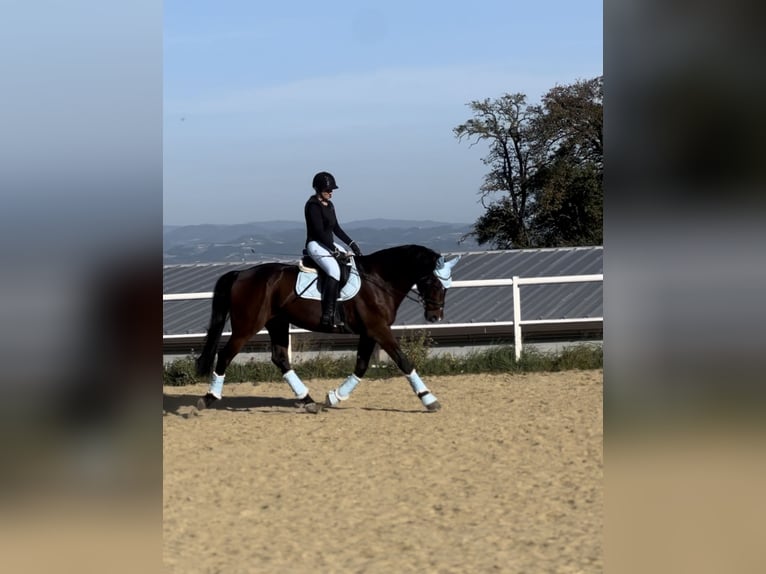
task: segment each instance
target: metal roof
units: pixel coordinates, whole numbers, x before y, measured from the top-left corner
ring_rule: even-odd
[[[582,247],[470,252],[459,253],[463,257],[453,270],[453,280],[509,279],[514,276],[528,278],[599,274],[603,274],[603,247]],[[603,315],[603,290],[601,281],[593,282],[520,286],[522,320],[600,319]],[[454,287],[447,292],[444,324],[513,323],[512,290],[510,286],[498,287]],[[218,277],[228,271],[253,267],[253,262],[243,263],[165,265],[163,271],[163,294],[211,292]],[[206,332],[210,315],[210,299],[163,302],[163,335],[197,334]],[[422,306],[406,298],[399,310],[395,326],[424,325]],[[226,330],[231,330],[227,321]]]

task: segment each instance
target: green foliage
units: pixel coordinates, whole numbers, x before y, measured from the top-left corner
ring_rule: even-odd
[[[493,372],[513,372],[518,370],[515,360],[514,350],[513,346],[503,346],[481,351],[475,351],[464,357],[460,363],[461,370],[468,373]]]
[[[546,353],[533,349],[523,352],[519,364],[519,369],[528,372],[579,370],[598,369],[603,367],[603,350],[601,346],[581,344],[564,347],[561,351],[554,353],[550,352]]]
[[[519,370],[525,372],[535,372],[556,371],[560,370],[557,364],[557,357],[552,353],[548,353],[532,349],[528,349],[522,352],[519,362]]]
[[[405,333],[399,340],[400,346],[405,355],[407,355],[414,365],[419,371],[428,358],[430,348],[433,343],[433,340],[428,332],[424,330],[419,330]]]
[[[305,378],[345,378],[353,371],[355,364],[355,356],[348,355],[337,358],[324,354],[319,354],[300,363],[301,376]]]
[[[524,244],[526,240],[520,239],[527,234],[518,216],[508,215],[514,213],[510,197],[503,197],[485,207],[485,213],[481,215],[474,225],[473,232],[468,235],[473,235],[479,244],[490,244],[496,249],[507,249]]]
[[[587,345],[575,345],[564,348],[556,358],[556,370],[595,369],[602,368],[603,364],[603,349],[601,346]]]
[[[245,362],[235,362],[229,365],[226,371],[226,383],[235,382],[233,383],[254,381],[273,382],[282,380],[281,374],[270,360],[264,361],[258,361],[251,359]]]
[[[429,350],[433,339],[424,331],[418,331],[400,339],[401,345],[419,358],[413,360],[419,373],[426,376],[490,373],[512,373],[592,369],[602,368],[603,352],[600,346],[583,344],[565,347],[561,352],[546,353],[531,349],[525,350],[517,363],[513,346],[500,346],[463,355],[442,354],[431,357]],[[353,372],[356,357],[349,354],[336,358],[321,353],[296,365],[303,379],[330,378],[343,379]],[[246,362],[235,362],[230,365],[226,373],[226,382],[260,382],[281,380],[281,373],[269,360],[263,361],[250,360]],[[194,360],[190,358],[183,358],[164,366],[163,384],[180,386],[208,381],[196,378]],[[379,364],[372,364],[365,376],[369,379],[377,379],[398,377],[403,375],[390,360]]]
[[[489,244],[499,249],[603,244],[603,77],[554,87],[543,96],[541,105],[528,105],[524,94],[506,94],[495,100],[471,101],[469,105],[474,117],[454,128],[453,132],[459,140],[484,141],[490,146],[487,156],[481,160],[490,168],[479,191],[486,211],[475,223],[471,235],[481,244]]]
[[[182,386],[199,382],[196,373],[196,366],[193,358],[190,357],[174,361],[163,368],[163,385],[176,386]]]

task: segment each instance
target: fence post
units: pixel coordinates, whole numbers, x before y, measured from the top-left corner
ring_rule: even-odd
[[[519,276],[512,276],[513,313],[514,343],[515,359],[518,363],[521,355],[522,345],[522,337],[520,321],[521,321],[521,312],[519,280]]]

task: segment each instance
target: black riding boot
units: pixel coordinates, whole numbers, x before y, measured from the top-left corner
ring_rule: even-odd
[[[320,327],[331,330],[335,327],[335,313],[339,282],[331,277],[327,276],[324,280],[321,299],[322,305],[322,314],[320,322]]]

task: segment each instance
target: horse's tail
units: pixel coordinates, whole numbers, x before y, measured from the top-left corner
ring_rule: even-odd
[[[239,273],[235,270],[226,273],[219,278],[214,288],[211,317],[203,351],[196,361],[196,368],[198,376],[207,376],[211,374],[215,357],[222,332],[229,313],[231,293],[231,288]]]

